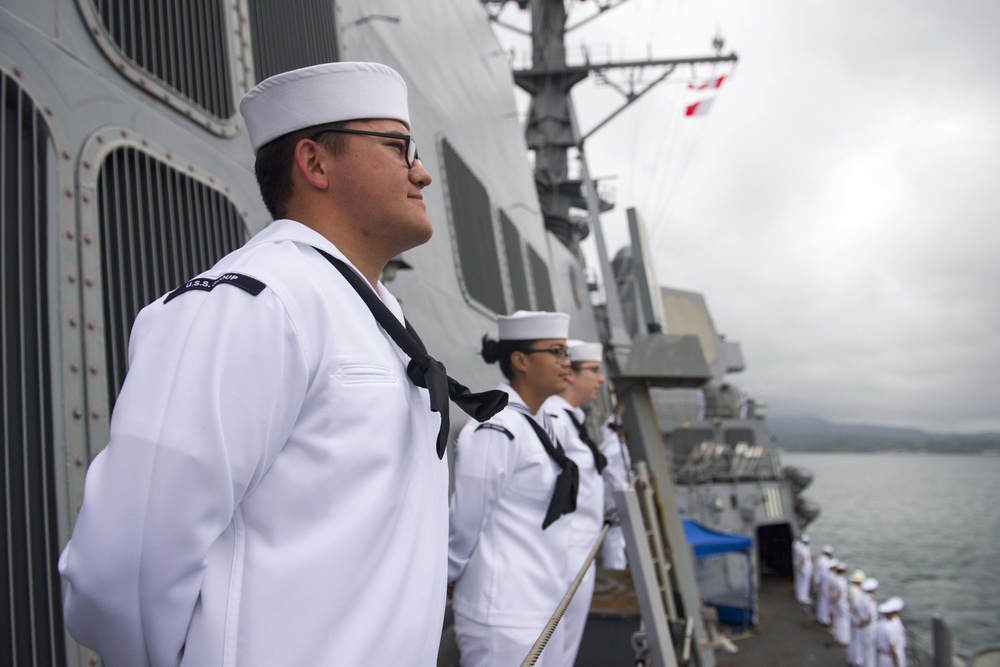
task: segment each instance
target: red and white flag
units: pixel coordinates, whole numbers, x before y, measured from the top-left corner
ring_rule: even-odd
[[[720,88],[727,75],[723,75],[713,79],[708,80],[699,84],[692,82],[688,82],[688,88],[692,90],[699,90],[716,89]]]
[[[697,101],[691,104],[686,107],[685,115],[689,117],[696,116],[701,116],[707,114],[715,98],[714,97]]]

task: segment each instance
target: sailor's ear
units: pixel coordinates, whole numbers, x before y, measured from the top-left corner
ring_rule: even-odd
[[[328,152],[321,149],[317,142],[311,139],[306,138],[301,140],[295,145],[293,170],[311,186],[320,189],[326,189],[330,183],[330,170],[327,161]]]
[[[511,352],[510,361],[511,368],[516,371],[527,374],[529,355],[519,351]]]

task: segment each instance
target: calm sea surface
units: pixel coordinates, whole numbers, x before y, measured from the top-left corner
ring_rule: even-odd
[[[784,452],[782,464],[809,468],[815,473],[813,484],[802,493],[822,505],[822,515],[806,529],[816,556],[825,543],[834,547],[834,556],[880,580],[879,602],[897,594],[905,600],[904,622],[924,646],[931,646],[931,618],[938,614],[952,627],[954,652],[966,656],[987,645],[1000,646],[1000,456],[912,454],[805,454]]]

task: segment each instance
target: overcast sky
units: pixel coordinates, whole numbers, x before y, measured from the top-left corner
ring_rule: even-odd
[[[771,413],[811,415],[837,421],[955,431],[1000,430],[1000,103],[1000,3],[995,0],[836,0],[744,0],[722,1],[630,0],[567,37],[572,60],[580,58],[573,45],[588,43],[593,59],[709,55],[717,28],[740,59],[738,66],[682,68],[596,134],[586,145],[590,171],[617,188],[617,209],[602,217],[611,253],[626,243],[626,209],[634,205],[644,220],[653,243],[659,283],[706,294],[717,328],[742,344],[748,370],[732,379],[771,406]],[[623,99],[612,88],[588,81],[573,90],[583,131],[602,120]],[[704,117],[684,118],[683,108],[700,97],[686,83],[730,72]],[[594,11],[589,3],[573,3],[570,24]],[[513,19],[519,13],[511,2],[502,15]],[[527,46],[511,36],[502,41]]]

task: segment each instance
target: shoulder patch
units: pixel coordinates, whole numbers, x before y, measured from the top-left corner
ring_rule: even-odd
[[[264,290],[266,286],[263,282],[249,276],[237,273],[227,273],[219,277],[215,278],[204,277],[190,280],[167,295],[163,302],[165,304],[183,293],[194,290],[210,291],[219,285],[228,284],[238,287],[255,297]]]
[[[507,436],[509,440],[514,440],[514,436],[509,430],[504,427],[500,425],[489,422],[487,422],[479,425],[474,431],[478,431],[483,429],[494,430],[502,433]]]

